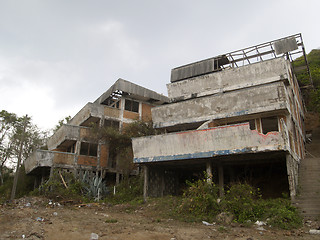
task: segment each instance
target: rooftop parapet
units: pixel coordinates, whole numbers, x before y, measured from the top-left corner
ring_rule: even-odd
[[[291,69],[288,61],[283,58],[278,58],[237,68],[227,69],[225,71],[221,71],[199,76],[167,84],[168,94],[172,102],[182,101],[188,99],[210,95],[254,86],[282,80],[288,79]]]

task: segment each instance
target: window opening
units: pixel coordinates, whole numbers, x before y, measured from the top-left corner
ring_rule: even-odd
[[[139,102],[133,100],[125,99],[125,110],[135,112],[137,112],[138,114],[139,110]]]
[[[278,126],[278,118],[276,117],[270,117],[266,118],[261,118],[262,126],[262,128],[263,134],[267,134],[269,132],[275,131],[279,131]]]
[[[115,120],[105,119],[104,123],[104,127],[111,127],[115,129],[118,129],[119,131],[120,123],[120,122]]]
[[[97,157],[97,149],[98,145],[96,144],[91,143],[81,142],[80,153],[80,155],[93,156]]]

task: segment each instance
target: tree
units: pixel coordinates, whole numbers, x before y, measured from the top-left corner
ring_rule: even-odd
[[[3,172],[5,164],[9,161],[13,155],[13,143],[11,140],[14,130],[18,121],[18,119],[16,115],[12,113],[10,113],[4,110],[3,109],[0,113],[0,185],[4,184],[3,183],[3,176],[4,172]]]
[[[6,167],[12,168],[14,163],[16,163],[16,176],[14,180],[14,184],[12,193],[12,197],[14,198],[17,181],[20,167],[23,163],[26,158],[30,155],[32,151],[44,145],[45,140],[47,136],[46,132],[41,131],[36,125],[32,123],[31,118],[27,116],[22,117],[18,117],[16,114],[7,112],[5,109],[0,112],[0,171],[1,185],[3,184],[4,178],[3,180],[4,171],[9,169]]]
[[[67,124],[72,118],[70,115],[66,117],[60,120],[59,120],[58,124],[54,127],[52,131],[53,131],[53,133],[57,132],[60,127],[64,124]]]

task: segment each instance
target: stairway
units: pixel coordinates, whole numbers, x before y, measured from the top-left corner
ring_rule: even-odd
[[[313,130],[312,135],[312,142],[306,145],[307,154],[305,159],[301,161],[299,172],[299,184],[298,195],[295,200],[294,203],[300,210],[303,217],[306,219],[320,220],[320,128],[318,128]]]

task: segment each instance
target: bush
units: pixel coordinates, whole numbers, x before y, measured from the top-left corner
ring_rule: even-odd
[[[134,202],[142,203],[143,201],[143,178],[140,176],[136,176],[132,177],[128,177],[121,181],[119,185],[117,186],[116,187],[116,193],[115,195],[111,194],[105,199],[105,201],[117,204],[121,203]]]
[[[196,220],[200,219],[209,221],[212,220],[215,215],[219,212],[219,205],[217,200],[218,198],[218,187],[213,183],[208,183],[206,179],[200,179],[194,182],[187,181],[188,186],[190,187],[186,190],[183,195],[182,202],[178,209],[178,213],[188,216]]]
[[[302,219],[295,207],[292,206],[290,199],[278,198],[280,199],[262,199],[258,189],[256,189],[245,183],[240,183],[231,185],[221,200],[218,197],[218,187],[213,183],[208,183],[205,178],[192,183],[188,182],[189,187],[184,193],[180,204],[175,212],[186,220],[198,221],[200,220],[213,221],[219,213],[233,214],[233,221],[241,223],[254,222],[258,220],[266,222],[274,227],[285,229],[290,229],[300,227],[302,224]]]
[[[33,191],[34,194],[38,194],[43,195],[49,198],[57,200],[64,200],[71,199],[80,201],[84,201],[87,200],[85,193],[84,187],[85,187],[83,183],[77,179],[76,179],[72,173],[62,172],[61,174],[63,178],[66,182],[68,188],[66,188],[60,176],[59,172],[56,169],[53,174],[49,180],[40,186],[38,190]]]
[[[261,216],[261,212],[257,206],[257,202],[256,199],[258,199],[258,191],[251,186],[245,183],[240,183],[234,184],[226,191],[225,197],[222,202],[223,207],[229,212],[234,215],[234,221],[242,223],[246,222],[249,220],[255,220]]]

